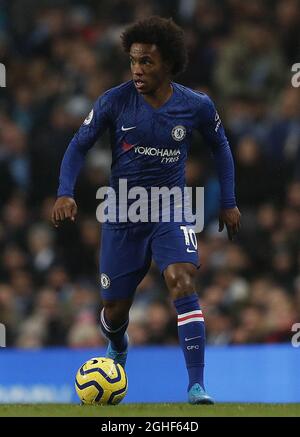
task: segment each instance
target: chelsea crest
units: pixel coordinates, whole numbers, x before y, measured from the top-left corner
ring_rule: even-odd
[[[186,128],[184,126],[180,125],[176,126],[172,129],[172,136],[175,141],[180,141],[184,139],[186,135]]]

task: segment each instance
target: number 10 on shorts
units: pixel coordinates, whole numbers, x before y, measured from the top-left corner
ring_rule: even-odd
[[[196,252],[197,248],[197,238],[195,233],[193,229],[192,228],[188,229],[187,226],[180,226],[180,228],[183,232],[186,246],[188,246],[187,251],[188,252]],[[192,249],[191,247],[192,245]]]

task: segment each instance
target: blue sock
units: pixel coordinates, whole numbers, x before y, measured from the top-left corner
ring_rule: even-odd
[[[189,380],[188,391],[194,383],[199,383],[204,388],[203,376],[204,368],[205,331],[204,319],[199,305],[197,293],[190,294],[192,295],[177,299],[174,302],[178,315],[178,330],[179,342],[184,354],[187,370],[188,370]]]
[[[125,336],[125,333],[128,326],[129,320],[128,320],[122,325],[118,328],[116,329],[112,329],[107,323],[105,319],[104,312],[104,307],[101,312],[100,323],[101,329],[104,335],[111,343],[112,349],[118,352],[122,352],[125,351],[128,345],[127,336]]]

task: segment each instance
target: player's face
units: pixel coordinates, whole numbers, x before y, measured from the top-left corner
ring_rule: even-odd
[[[131,47],[130,54],[131,70],[135,86],[138,92],[142,94],[153,94],[159,88],[169,75],[169,66],[163,61],[160,52],[155,44],[133,43]]]

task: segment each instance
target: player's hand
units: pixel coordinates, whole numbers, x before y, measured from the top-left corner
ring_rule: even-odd
[[[54,226],[57,227],[65,220],[68,219],[74,222],[77,214],[77,206],[75,200],[71,197],[63,196],[58,198],[57,198],[52,211],[51,219]]]
[[[227,209],[223,209],[220,211],[219,218],[219,232],[223,231],[225,225],[227,230],[227,234],[230,241],[232,241],[234,236],[237,234],[240,228],[240,224],[241,214],[238,208],[236,207],[234,208]]]

